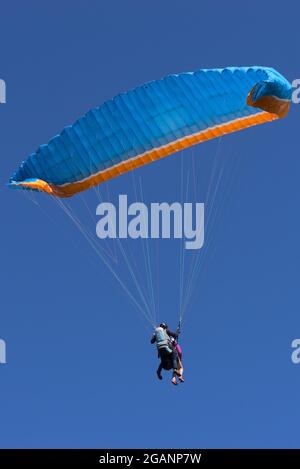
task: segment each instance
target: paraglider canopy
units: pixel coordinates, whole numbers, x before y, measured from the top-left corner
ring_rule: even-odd
[[[50,140],[48,144],[42,145],[22,163],[11,179],[9,185],[14,188],[38,190],[59,197],[69,197],[112,178],[192,145],[252,126],[283,117],[288,113],[292,91],[291,84],[273,68],[255,67],[233,67],[222,69],[208,69],[168,76],[160,80],[153,81],[121,94],[97,108],[91,110],[71,126],[66,127],[61,133]]]

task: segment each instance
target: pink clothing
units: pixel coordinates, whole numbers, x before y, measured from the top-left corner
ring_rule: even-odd
[[[179,344],[177,342],[176,344],[176,349],[178,353],[180,360],[182,359],[182,350]]]

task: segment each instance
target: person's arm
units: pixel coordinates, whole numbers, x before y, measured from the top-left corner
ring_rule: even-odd
[[[167,333],[169,336],[174,338],[177,339],[179,335],[179,331],[173,332],[169,330],[167,330]]]
[[[155,334],[154,333],[151,339],[151,344],[154,344],[156,340]]]

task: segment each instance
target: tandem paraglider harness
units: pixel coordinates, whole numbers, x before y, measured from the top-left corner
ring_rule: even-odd
[[[160,326],[155,329],[154,335],[157,348],[158,352],[158,356],[161,360],[163,368],[166,370],[171,370],[172,368],[177,368],[177,366],[175,367],[175,360],[178,364],[178,355],[176,347],[177,342],[175,338],[168,336],[167,330]],[[180,322],[175,333],[179,335],[180,331]]]

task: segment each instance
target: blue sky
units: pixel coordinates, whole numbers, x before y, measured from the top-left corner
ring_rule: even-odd
[[[169,73],[235,65],[271,65],[291,80],[299,77],[299,3],[286,0],[283,11],[270,1],[252,1],[249,5],[236,1],[214,3],[207,1],[82,1],[22,2],[1,2],[1,46],[0,77],[7,83],[7,104],[0,106],[1,140],[1,277],[0,336],[7,344],[7,365],[0,366],[1,398],[0,447],[112,447],[298,447],[300,366],[291,363],[291,341],[300,335],[299,307],[300,229],[299,216],[299,109],[295,104],[286,119],[223,138],[218,156],[227,174],[216,204],[220,209],[216,225],[205,241],[213,246],[196,286],[197,294],[190,306],[182,336],[187,382],[176,388],[170,385],[168,375],[161,384],[155,377],[157,362],[155,350],[149,343],[150,330],[108,270],[95,256],[78,232],[58,207],[43,196],[36,195],[34,201],[19,192],[10,190],[4,185],[21,160],[43,143],[90,108],[127,89]],[[142,181],[146,201],[174,200],[178,195],[181,160],[192,156],[200,167],[216,155],[219,142],[210,142],[136,171],[136,179]],[[178,246],[163,240],[159,246],[160,317],[176,327],[178,302]],[[131,175],[125,175],[109,184],[110,197],[114,199],[121,193],[133,194]],[[199,192],[207,174],[199,174]],[[87,194],[88,207],[94,212],[95,205]]]

